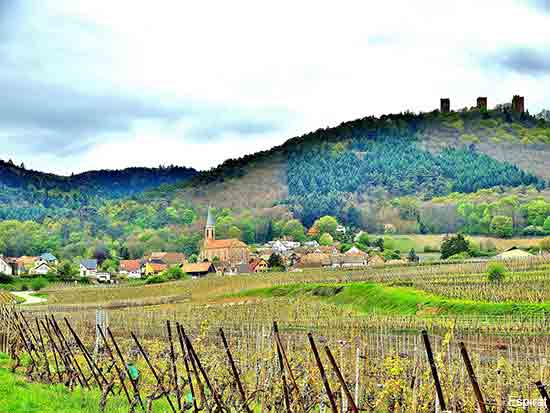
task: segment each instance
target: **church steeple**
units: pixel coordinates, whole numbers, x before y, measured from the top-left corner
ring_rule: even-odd
[[[208,241],[215,240],[215,221],[212,213],[210,205],[208,208],[208,212],[207,221],[205,229],[205,242]]]

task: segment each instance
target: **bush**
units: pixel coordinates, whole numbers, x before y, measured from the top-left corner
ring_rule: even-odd
[[[472,257],[471,256],[470,253],[466,251],[465,251],[458,253],[451,256],[446,259],[451,260],[458,261],[465,260]]]
[[[170,280],[177,280],[185,278],[186,274],[180,267],[172,267],[165,271],[164,271],[162,275],[165,279]]]
[[[46,287],[48,283],[46,279],[39,277],[41,278],[36,278],[31,281],[31,289],[35,291],[39,291],[45,287]]]
[[[328,233],[323,233],[320,238],[319,240],[319,244],[323,246],[330,246],[333,244],[334,240],[332,236]]]
[[[424,253],[436,253],[440,252],[439,248],[435,247],[436,246],[425,245],[423,249]]]
[[[457,254],[465,252],[469,252],[470,248],[469,244],[462,234],[457,234],[457,235],[446,239],[442,242],[441,247],[441,259],[446,259]]]
[[[152,276],[147,278],[146,282],[144,283],[149,284],[158,284],[166,282],[168,280],[162,275],[154,275]]]
[[[14,278],[13,276],[2,273],[0,273],[0,283],[3,284],[10,284],[13,282]]]
[[[511,217],[505,216],[495,216],[492,220],[490,225],[490,229],[491,233],[499,237],[503,238],[507,238],[513,236],[513,221]]]
[[[340,286],[339,287],[329,286],[320,286],[313,289],[312,294],[312,295],[322,297],[331,297],[336,295],[343,291],[344,287]]]
[[[21,291],[28,291],[29,289],[28,285],[25,283],[26,284],[22,284],[21,287]]]
[[[506,269],[503,263],[497,262],[493,262],[488,265],[487,270],[487,276],[489,281],[492,282],[498,282],[502,281],[505,277],[506,273]]]
[[[395,250],[385,249],[383,253],[383,256],[385,260],[396,260],[401,258],[400,253],[398,250]]]
[[[545,232],[543,228],[544,227],[531,225],[526,227],[522,230],[522,235],[535,236],[546,235],[546,230]]]

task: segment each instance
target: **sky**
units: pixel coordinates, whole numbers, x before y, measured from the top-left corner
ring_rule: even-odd
[[[438,107],[440,97],[450,97],[453,109],[475,105],[476,96],[488,96],[490,106],[510,101],[513,94],[523,94],[531,114],[550,107],[550,0],[469,0],[307,1],[171,1],[139,2],[128,0],[0,0],[0,159],[23,163],[28,168],[64,174],[104,168],[115,169],[133,166],[181,165],[205,170],[231,158],[272,147],[307,132],[365,116],[406,111],[429,111]]]

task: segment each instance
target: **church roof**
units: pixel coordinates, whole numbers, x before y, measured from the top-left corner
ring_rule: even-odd
[[[247,246],[245,243],[237,239],[223,239],[219,240],[207,240],[204,245],[204,249],[210,249],[231,248],[238,248],[242,247],[246,248]]]
[[[214,218],[212,214],[211,208],[209,206],[208,210],[207,223],[206,225],[209,227],[211,227],[215,226],[215,222]]]

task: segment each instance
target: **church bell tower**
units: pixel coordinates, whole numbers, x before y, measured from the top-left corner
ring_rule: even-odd
[[[215,240],[215,223],[210,206],[209,206],[208,210],[208,214],[207,221],[205,229],[205,242]]]

